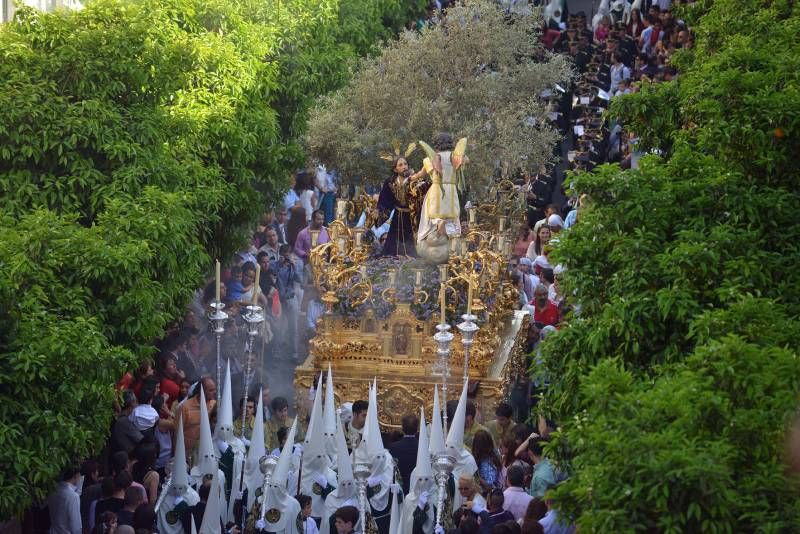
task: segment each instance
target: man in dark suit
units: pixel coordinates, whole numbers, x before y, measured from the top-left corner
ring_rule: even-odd
[[[287,235],[288,211],[281,206],[276,212],[275,217],[275,221],[269,226],[276,231],[278,238],[278,244],[288,244]]]
[[[416,465],[418,442],[417,434],[419,426],[419,418],[413,414],[404,416],[401,423],[404,436],[399,440],[389,445],[388,449],[397,463],[399,471],[402,477],[402,486],[404,494],[408,494],[411,473]]]

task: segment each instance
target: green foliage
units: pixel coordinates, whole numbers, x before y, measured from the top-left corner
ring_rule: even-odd
[[[82,10],[44,14],[28,8],[18,9],[15,21],[0,28],[0,305],[0,461],[7,467],[0,474],[0,518],[16,514],[48,493],[62,465],[98,452],[108,434],[116,379],[151,354],[151,343],[182,313],[214,257],[226,257],[241,244],[245,229],[262,209],[282,196],[289,174],[306,162],[301,146],[308,108],[316,97],[343,84],[357,51],[367,50],[376,39],[385,39],[420,3],[380,2],[356,42],[341,33],[340,19],[356,28],[352,2],[345,0],[272,0],[257,2],[174,0],[96,0]]]
[[[644,149],[661,148],[666,160],[648,155],[638,170],[621,172],[615,165],[571,178],[577,190],[590,196],[592,204],[581,212],[580,223],[563,236],[554,256],[567,267],[562,285],[581,307],[557,336],[549,336],[542,349],[545,367],[553,383],[540,409],[562,422],[558,460],[569,463],[575,475],[555,492],[559,507],[587,532],[635,531],[688,532],[796,531],[800,526],[796,481],[785,474],[781,459],[784,428],[798,401],[800,366],[795,342],[800,334],[800,250],[800,199],[796,194],[798,173],[798,71],[800,16],[794,3],[727,0],[696,4],[683,15],[696,22],[697,47],[675,58],[683,72],[677,81],[650,87],[637,94],[615,99],[610,113],[640,135]]]

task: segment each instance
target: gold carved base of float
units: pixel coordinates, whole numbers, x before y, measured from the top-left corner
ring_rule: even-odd
[[[386,320],[378,320],[369,312],[359,320],[327,315],[320,321],[317,334],[310,344],[310,357],[295,372],[295,386],[299,416],[307,415],[307,391],[316,384],[316,377],[330,365],[333,369],[336,404],[368,398],[368,386],[375,377],[378,383],[379,421],[385,430],[400,428],[402,417],[407,414],[418,414],[421,405],[429,415],[432,408],[434,385],[442,386],[442,376],[438,374],[436,346],[433,340],[434,324],[417,320],[407,304],[400,303]],[[501,316],[494,314],[479,330],[470,351],[469,375],[471,383],[479,382],[473,402],[483,414],[492,414],[496,404],[507,396],[509,384],[518,373],[525,373],[525,356],[522,352],[528,316],[521,312],[509,312]],[[463,347],[459,330],[453,327],[454,339],[451,348],[448,400],[457,399],[461,390],[463,371]]]

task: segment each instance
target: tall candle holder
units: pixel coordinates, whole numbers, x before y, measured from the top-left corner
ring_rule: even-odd
[[[262,501],[259,519],[263,521],[265,520],[266,510],[266,495],[272,475],[277,465],[279,458],[274,455],[270,454],[259,459],[259,467],[264,476],[264,482],[261,489],[263,498]]]
[[[436,527],[441,527],[447,488],[447,484],[455,465],[455,459],[446,452],[442,452],[435,456],[433,465],[434,475],[438,485],[438,500],[436,514]]]
[[[469,380],[469,365],[470,349],[473,343],[475,334],[479,328],[475,322],[478,318],[471,313],[466,313],[461,316],[462,322],[457,325],[457,327],[460,331],[462,336],[462,340],[464,360],[464,379]]]
[[[369,464],[364,462],[359,462],[355,465],[353,474],[356,481],[358,492],[358,502],[359,514],[362,528],[361,533],[367,533],[367,509],[368,504],[367,499],[367,478],[369,477],[371,470]]]
[[[243,318],[247,325],[247,340],[245,344],[246,360],[246,366],[244,376],[244,383],[243,398],[247,397],[254,369],[252,367],[253,356],[255,344],[255,339],[259,332],[259,325],[264,322],[265,318],[261,307],[257,305],[251,305],[246,307],[247,311]],[[242,411],[242,433],[241,437],[244,438],[245,427],[246,423],[246,403],[243,403],[244,408]]]
[[[212,325],[216,340],[216,381],[217,387],[220,387],[221,381],[222,366],[221,361],[221,339],[224,332],[225,323],[228,318],[228,314],[223,311],[225,304],[218,300],[210,304],[213,311],[209,313],[208,317]]]
[[[449,365],[449,359],[451,351],[451,346],[454,336],[450,331],[451,327],[446,323],[441,323],[435,326],[438,331],[433,337],[437,344],[438,368],[442,375],[442,383],[443,405],[446,406],[448,397],[448,384],[450,372]],[[443,411],[443,430],[447,433],[447,410]]]

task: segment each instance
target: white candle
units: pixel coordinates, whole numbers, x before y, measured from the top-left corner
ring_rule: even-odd
[[[389,274],[389,287],[393,287],[395,286],[396,278],[396,271],[390,269]]]
[[[506,216],[500,216],[499,219],[499,231],[501,232],[505,230]]]
[[[260,282],[259,284],[260,279],[261,265],[257,264],[254,284],[253,291],[252,305],[255,306],[258,304],[258,291],[260,288]]]
[[[215,271],[215,300],[218,304],[221,300],[221,266],[219,260],[216,260]]]
[[[472,275],[470,274],[469,282],[468,285],[467,308],[467,314],[470,315],[471,313],[472,308],[473,290]]]
[[[502,253],[503,253],[504,249],[504,237],[502,236],[498,236],[497,245],[498,251]]]
[[[440,320],[440,324],[446,324],[446,289],[445,284],[443,281],[440,285],[440,313],[441,315]]]
[[[469,222],[471,225],[475,223],[476,219],[476,208],[474,207],[470,207],[468,211],[469,218]]]
[[[415,275],[415,284],[416,286],[420,286],[422,282],[422,271],[421,269],[417,269]]]

